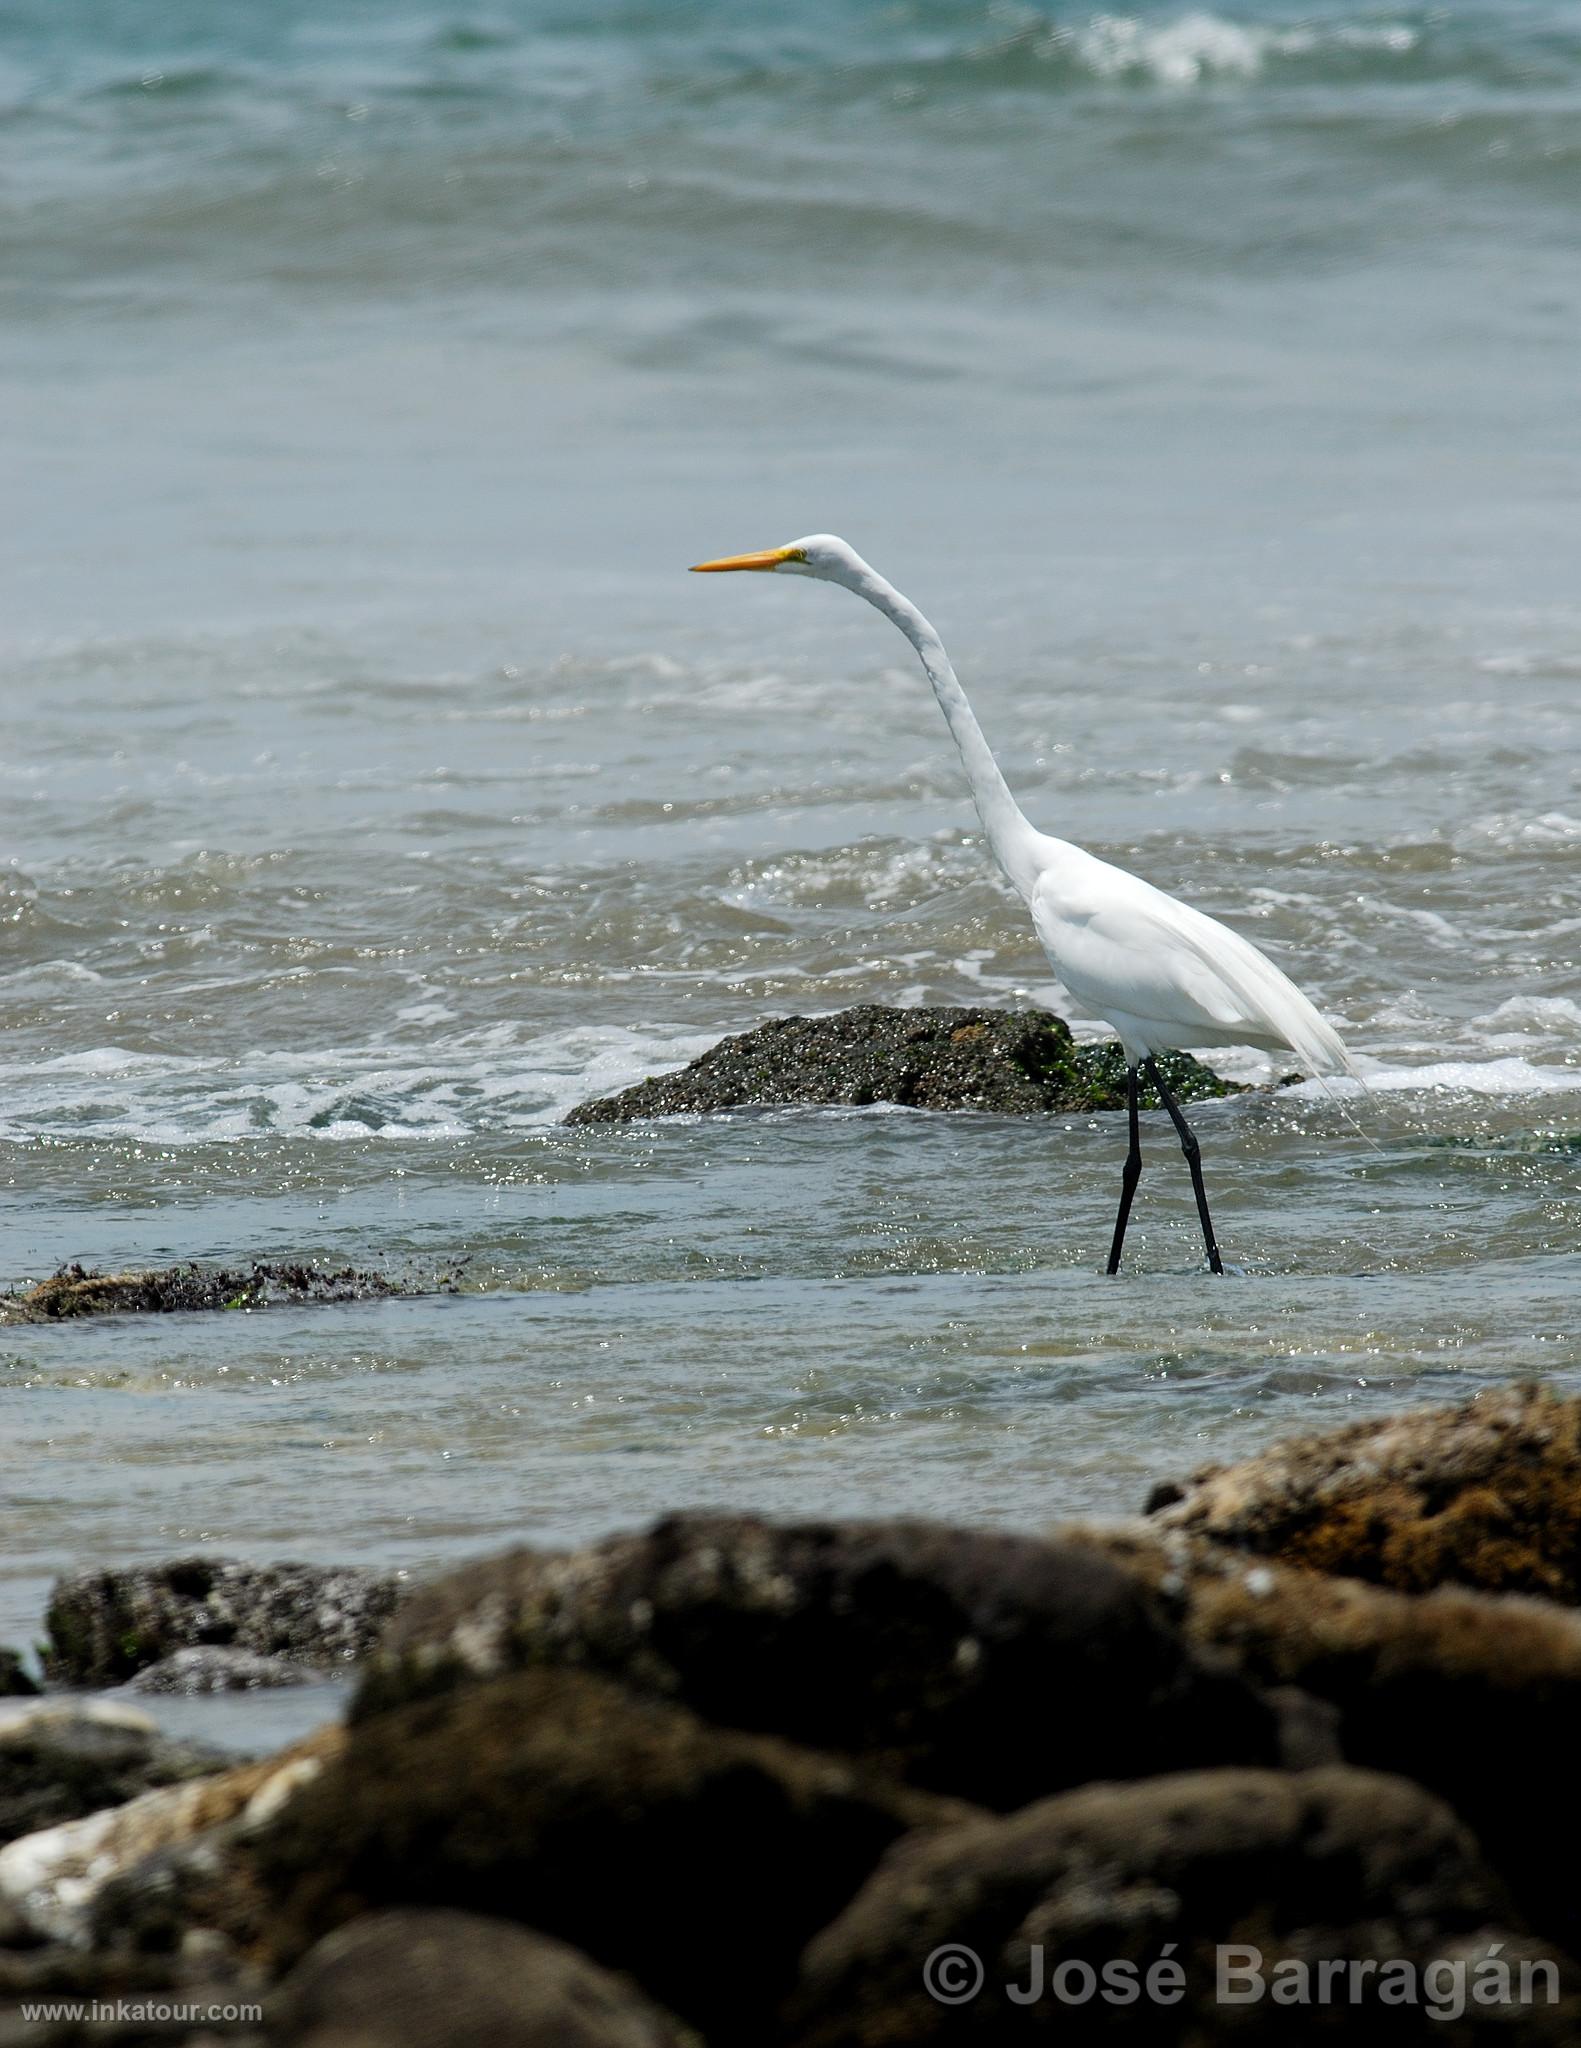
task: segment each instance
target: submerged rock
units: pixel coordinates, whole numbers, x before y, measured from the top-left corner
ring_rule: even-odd
[[[257,1870],[280,1906],[278,1949],[286,1960],[358,1912],[393,1905],[448,1906],[518,1920],[576,1945],[609,1967],[629,1969],[655,1998],[708,2031],[716,2021],[744,2040],[763,2039],[762,2021],[791,1980],[800,1948],[851,1896],[891,1841],[914,1827],[951,1823],[972,1809],[900,1787],[849,1762],[766,1737],[708,1726],[683,1706],[642,1697],[589,1671],[526,1670],[362,1720],[350,1729],[344,1756],[295,1796],[257,1843]]]
[[[637,1987],[560,1941],[501,1920],[446,1910],[401,1911],[364,1916],[318,1943],[267,2002],[268,2039],[297,2048],[502,2048],[509,2043],[542,2044],[542,2048],[702,2048],[698,2037],[652,2003]]]
[[[1197,1535],[1323,1572],[1356,1577],[1412,1593],[1448,1584],[1538,1594],[1573,1604],[1581,1600],[1581,1402],[1528,1384],[1486,1393],[1454,1409],[1428,1409],[1291,1440],[1234,1465],[1205,1467],[1182,1484],[1156,1487],[1147,1506],[1160,1527]]]
[[[1377,1965],[1462,1958],[1473,1966],[1499,1944],[1512,1972],[1521,1958],[1552,1960],[1564,2003],[1492,2014],[1502,2040],[1515,2019],[1523,2042],[1573,2042],[1581,2015],[1574,1965],[1527,1934],[1471,1834],[1442,1802],[1400,1778],[1341,1767],[1296,1774],[1229,1769],[1075,1790],[1004,1817],[982,1819],[900,1843],[841,1917],[810,1944],[783,2038],[799,2048],[926,2048],[932,2043],[1111,2039],[1157,2044],[1331,2040],[1340,2024],[1378,2025],[1378,2039],[1453,2042],[1485,2038],[1474,2019],[1460,2032],[1420,2004],[1380,2009]],[[1229,2010],[1216,1999],[1219,1944],[1254,1944],[1267,1980],[1283,1960],[1311,1964],[1314,1992],[1304,2006],[1264,1999]],[[1346,1989],[1334,2004],[1316,1997],[1318,1960],[1372,1962],[1354,2007]],[[1136,1990],[1128,2004],[1105,2000],[1101,1970],[1128,1967]],[[970,1954],[934,1980],[950,2000],[929,1994],[925,1969],[951,1943]],[[1094,1989],[1081,2003],[1060,2003],[1056,1980],[1080,2001],[1086,1972]],[[1162,1966],[1162,1999],[1145,1991],[1149,1970]],[[980,1959],[984,1982],[973,1996],[970,1957]],[[1043,1993],[1016,2001],[1004,1986]]]
[[[201,1645],[179,1650],[143,1668],[126,1681],[125,1691],[142,1694],[192,1696],[240,1691],[287,1688],[318,1681],[323,1673],[282,1657],[260,1655],[246,1649]]]
[[[188,1647],[216,1646],[320,1668],[337,1668],[368,1653],[395,1607],[403,1584],[399,1575],[355,1567],[324,1567],[299,1563],[257,1565],[238,1560],[199,1556],[160,1564],[81,1573],[57,1582],[47,1612],[46,1675],[54,1681],[80,1685],[114,1685]]]
[[[1275,1760],[1276,1718],[1253,1690],[1193,1654],[1153,1592],[1092,1549],[920,1522],[772,1524],[750,1517],[697,1514],[569,1554],[513,1553],[462,1568],[412,1594],[364,1674],[357,1715],[511,1668],[555,1664],[591,1667],[685,1704],[713,1721],[876,1760],[915,1783],[1002,1808],[1095,1776],[1140,1776],[1206,1762]]]
[[[149,1789],[208,1774],[224,1766],[225,1757],[201,1744],[164,1737],[146,1714],[107,1702],[66,1702],[42,1699],[17,1702],[0,1711],[0,1843],[122,1803]]]
[[[565,1123],[587,1124],[758,1107],[890,1103],[931,1110],[972,1110],[1016,1114],[1124,1109],[1125,1063],[1117,1045],[1077,1047],[1065,1022],[1045,1010],[1007,1011],[959,1007],[901,1009],[866,1004],[827,1016],[776,1018],[746,1033],[726,1038],[684,1069],[573,1108]],[[1166,1083],[1180,1100],[1243,1092],[1186,1054],[1169,1054],[1159,1060]]]
[[[38,1323],[104,1313],[162,1313],[257,1309],[275,1303],[340,1303],[384,1299],[432,1291],[385,1275],[348,1267],[330,1271],[301,1263],[255,1262],[244,1268],[210,1268],[191,1263],[163,1269],[104,1274],[71,1263],[25,1292],[0,1296],[0,1323]],[[441,1290],[453,1288],[454,1279],[446,1274],[435,1285]]]

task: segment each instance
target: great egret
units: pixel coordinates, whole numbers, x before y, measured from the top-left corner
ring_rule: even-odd
[[[1129,1143],[1107,1272],[1116,1274],[1140,1169],[1139,1070],[1145,1069],[1178,1134],[1190,1171],[1210,1269],[1224,1271],[1206,1196],[1197,1140],[1158,1071],[1153,1055],[1166,1049],[1237,1044],[1290,1051],[1316,1075],[1355,1071],[1341,1039],[1296,986],[1241,935],[1120,868],[1034,828],[1018,808],[934,628],[918,609],[837,536],[815,534],[784,546],[698,563],[697,572],[752,571],[788,573],[833,582],[853,591],[888,617],[916,649],[957,747],[989,845],[1003,871],[1029,907],[1035,931],[1060,981],[1086,1010],[1111,1024],[1120,1037],[1127,1064]]]

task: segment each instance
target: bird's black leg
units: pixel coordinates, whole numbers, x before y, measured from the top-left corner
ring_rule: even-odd
[[[1208,1206],[1202,1174],[1198,1142],[1165,1084],[1153,1058],[1149,1056],[1145,1062],[1148,1074],[1177,1131],[1190,1171],[1210,1268],[1216,1274],[1222,1274],[1224,1270]]]
[[[1128,1219],[1141,1168],[1138,1071],[1134,1065],[1127,1068],[1127,1096],[1129,1120],[1129,1149],[1123,1171],[1121,1197],[1107,1270],[1111,1277],[1118,1271]]]

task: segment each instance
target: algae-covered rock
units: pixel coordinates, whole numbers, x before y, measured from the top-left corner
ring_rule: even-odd
[[[549,2048],[702,2048],[697,2036],[651,2002],[638,1988],[562,1942],[501,1920],[444,1910],[401,1910],[365,1916],[322,1940],[267,2001],[268,2039],[295,2048],[504,2048],[513,2043]]]
[[[343,1756],[294,1797],[256,1843],[259,1873],[279,1903],[279,1952],[288,1958],[357,1913],[394,1905],[443,1906],[517,1920],[572,1943],[609,1967],[629,1970],[660,2002],[705,2028],[728,2020],[736,2039],[762,2039],[753,2029],[790,1981],[801,1946],[851,1897],[889,1843],[913,1827],[951,1823],[971,1809],[904,1788],[849,1762],[766,1737],[711,1727],[680,1705],[643,1698],[588,1671],[530,1670],[471,1686],[354,1724]]]
[[[258,1565],[239,1560],[199,1556],[159,1564],[81,1573],[57,1582],[47,1612],[46,1674],[54,1681],[80,1685],[113,1685],[187,1647],[216,1646],[333,1670],[367,1653],[394,1609],[402,1586],[397,1575],[356,1567],[327,1567],[298,1563]]]
[[[1574,2040],[1580,2013],[1573,1965],[1526,1931],[1472,1836],[1445,1804],[1402,1778],[1338,1767],[1299,1774],[1230,1769],[1075,1790],[1004,1817],[984,1818],[898,1844],[839,1920],[811,1942],[783,2037],[795,2048],[931,2048],[931,2044],[1109,2040],[1197,2048],[1222,2040],[1277,2044],[1333,2039],[1341,2027],[1378,2027],[1375,2040],[1460,2043],[1487,2038],[1416,2005],[1380,2007],[1378,1965],[1405,1962],[1416,1968],[1457,1955],[1473,1964],[1500,1943],[1506,1960],[1551,1958],[1565,2005],[1505,2011],[1496,2037],[1557,2044]],[[1266,1980],[1284,1960],[1318,1962],[1372,1962],[1352,2005],[1348,1974],[1339,1998],[1227,2005],[1217,1999],[1220,1945],[1258,1950]],[[1130,1969],[1135,1990],[1125,2003],[1103,1995],[1125,1981],[1100,1972]]]
[[[1291,1440],[1233,1465],[1206,1467],[1183,1483],[1156,1487],[1148,1508],[1158,1524],[1323,1572],[1353,1576],[1409,1593],[1452,1584],[1581,1602],[1581,1401],[1529,1384],[1487,1392],[1454,1409],[1432,1408]]]
[[[1062,1019],[1042,1010],[1005,1011],[960,1007],[901,1009],[865,1004],[829,1016],[776,1018],[746,1033],[726,1038],[680,1072],[657,1076],[611,1096],[579,1105],[564,1120],[572,1125],[773,1106],[897,1104],[921,1109],[993,1111],[1008,1114],[1110,1110],[1125,1108],[1125,1064],[1117,1045],[1078,1047]],[[1159,1060],[1166,1082],[1180,1100],[1241,1092],[1186,1054],[1169,1054]]]
[[[347,1267],[330,1270],[301,1262],[253,1262],[244,1268],[209,1267],[191,1263],[166,1268],[102,1273],[73,1262],[30,1289],[0,1296],[0,1323],[45,1323],[100,1314],[197,1312],[258,1309],[274,1304],[328,1304],[387,1299],[431,1290],[378,1273]],[[442,1289],[455,1286],[448,1274],[433,1284]]]
[[[598,1668],[725,1724],[880,1761],[913,1782],[993,1806],[1009,1806],[1094,1776],[1138,1776],[1204,1762],[1273,1760],[1278,1747],[1274,1716],[1250,1688],[1208,1665],[1186,1646],[1157,1595],[1089,1548],[921,1522],[772,1524],[753,1517],[698,1514],[668,1518],[650,1531],[563,1555],[519,1551],[464,1567],[412,1594],[365,1672],[356,1714],[519,1666],[558,1664]]]

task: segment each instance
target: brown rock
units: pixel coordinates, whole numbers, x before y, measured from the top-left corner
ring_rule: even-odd
[[[260,1878],[280,1904],[278,1947],[287,1958],[357,1913],[389,1905],[444,1906],[519,1920],[571,1942],[608,1966],[629,1969],[653,1996],[706,2029],[725,2022],[748,2038],[790,1980],[801,1945],[849,1899],[889,1843],[909,1828],[952,1821],[971,1809],[900,1788],[849,1763],[771,1739],[710,1727],[681,1706],[642,1698],[591,1672],[522,1671],[363,1720],[350,1730],[345,1756],[296,1796],[256,1844]]]
[[[1450,1953],[1477,1959],[1500,1941],[1508,1959],[1554,1953],[1524,1935],[1496,1876],[1481,1862],[1474,1839],[1444,1804],[1402,1779],[1342,1767],[1299,1774],[1228,1770],[1082,1788],[1005,1817],[989,1817],[899,1844],[840,1918],[809,1945],[786,2034],[796,2048],[928,2048],[932,2043],[1109,2040],[1198,2048],[1224,2039],[1275,2044],[1332,2039],[1345,2025],[1377,2026],[1376,2039],[1463,2042],[1484,2037],[1414,2010],[1261,2004],[1233,2007],[1216,2002],[1218,1945],[1255,1945],[1269,1978],[1279,1960],[1409,1960],[1419,1966]],[[924,1965],[949,1943],[982,1960],[983,1990],[952,2005],[927,1994]],[[1522,2041],[1572,2042],[1581,2016],[1574,1966],[1555,1957],[1568,2000],[1563,2009],[1515,2013]],[[1118,1964],[1131,1966],[1141,1995],[1126,2004],[1102,1996],[1124,1980],[1097,1974]],[[1159,1989],[1182,1991],[1178,2003],[1147,1996],[1148,1970],[1163,1961],[1179,1965],[1179,1978],[1155,1977]],[[1084,1963],[1095,1974],[1094,1994],[1078,2007],[1060,2002],[1054,1984],[1081,1995]],[[1041,1961],[1043,1995],[1020,2003],[1004,1987],[1036,1988]],[[945,1989],[970,1989],[960,1959]]]
[[[1270,1689],[1290,1688],[1328,1703],[1338,1714],[1337,1738],[1348,1761],[1411,1777],[1445,1797],[1472,1828],[1533,1921],[1581,1949],[1581,1896],[1575,1884],[1573,1843],[1581,1826],[1581,1754],[1573,1732],[1581,1723],[1581,1616],[1545,1601],[1449,1589],[1418,1597],[1285,1566],[1158,1526],[1156,1521],[1066,1533],[1074,1541],[1090,1541],[1169,1600],[1189,1640],[1204,1653],[1229,1657],[1250,1681]]]
[[[323,1939],[267,2001],[267,2037],[295,2048],[493,2048],[701,2048],[698,2037],[651,2003],[637,1988],[561,1942],[503,1921],[458,1912],[408,1910],[365,1916]]]
[[[1163,1528],[1200,1535],[1319,1571],[1361,1578],[1402,1591],[1418,1592],[1446,1584],[1541,1595],[1574,1604],[1581,1600],[1581,1398],[1561,1398],[1530,1383],[1482,1395],[1458,1407],[1413,1412],[1283,1443],[1238,1464],[1204,1468],[1183,1484],[1156,1488],[1148,1510]]]
[[[465,1568],[413,1593],[366,1672],[356,1714],[440,1690],[462,1678],[551,1663],[599,1669],[663,1697],[678,1698],[709,1720],[874,1760],[914,1782],[993,1806],[1008,1806],[1098,1776],[1140,1776],[1206,1762],[1275,1760],[1275,1719],[1252,1691],[1185,1647],[1163,1601],[1093,1549],[919,1522],[771,1524],[750,1517],[689,1515],[570,1554],[512,1553]]]

